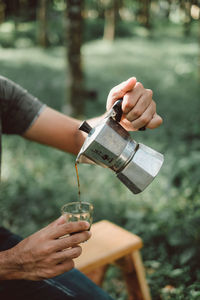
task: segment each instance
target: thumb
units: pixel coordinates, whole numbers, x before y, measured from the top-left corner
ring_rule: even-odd
[[[135,77],[132,77],[127,80],[123,82],[111,89],[111,90],[108,96],[106,108],[108,111],[111,108],[115,101],[116,101],[124,96],[125,94],[133,89],[137,81]]]

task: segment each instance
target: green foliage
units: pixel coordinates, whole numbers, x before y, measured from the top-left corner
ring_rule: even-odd
[[[99,40],[86,43],[83,48],[83,53],[87,88],[98,91],[98,99],[92,102],[88,101],[84,118],[91,117],[104,112],[107,95],[111,87],[133,75],[147,87],[153,89],[158,111],[164,118],[163,126],[153,131],[132,133],[134,139],[150,146],[165,154],[165,163],[159,175],[147,190],[139,195],[133,195],[120,183],[111,171],[95,166],[79,165],[82,199],[93,203],[95,208],[95,220],[108,219],[141,236],[144,243],[142,254],[153,299],[158,300],[179,299],[190,300],[199,299],[200,288],[199,284],[200,276],[199,252],[200,248],[200,202],[199,195],[200,161],[199,98],[200,90],[197,78],[197,65],[198,49],[195,37],[196,31],[194,26],[194,38],[183,39],[179,34],[177,26],[171,38],[171,30],[162,38],[158,29],[150,38],[144,38],[144,31],[137,32],[134,38],[118,39],[112,44]],[[19,137],[3,136],[3,161],[0,203],[0,220],[3,225],[20,234],[25,236],[44,226],[59,216],[61,206],[67,202],[76,200],[78,195],[73,156],[24,140]],[[65,50],[61,47],[44,51],[36,48],[20,49],[0,49],[1,74],[9,77],[22,85],[43,101],[61,111],[65,100]],[[120,271],[115,268],[109,268],[104,288],[118,299],[127,299]]]

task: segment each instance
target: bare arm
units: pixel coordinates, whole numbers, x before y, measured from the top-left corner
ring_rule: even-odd
[[[31,127],[25,132],[24,137],[31,140],[60,149],[61,150],[75,154],[77,153],[80,147],[84,140],[84,136],[81,131],[78,130],[79,124],[80,126],[81,121],[77,120],[65,115],[58,112],[48,107],[47,106]]]
[[[76,155],[79,151],[85,139],[86,134],[78,129],[82,121],[72,118],[50,108],[47,106],[38,118],[31,127],[31,128],[26,131],[24,135],[25,138],[50,146],[54,147],[56,148]],[[87,121],[92,125],[96,124],[103,116],[98,117]]]

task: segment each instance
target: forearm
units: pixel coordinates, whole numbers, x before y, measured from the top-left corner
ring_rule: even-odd
[[[15,254],[13,250],[14,249],[8,249],[10,250],[2,251],[0,253],[0,280],[10,280],[19,279],[23,279],[20,265],[17,261]]]
[[[77,155],[85,139],[86,134],[78,129],[82,121],[70,117],[56,111],[48,107],[42,112],[42,113],[32,126],[24,135],[24,137],[42,144],[48,145],[61,150]],[[103,116],[102,116],[88,120],[88,123],[93,127],[99,120],[103,118]]]

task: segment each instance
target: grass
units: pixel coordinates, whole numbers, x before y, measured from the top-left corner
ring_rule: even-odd
[[[198,283],[200,276],[198,269],[199,230],[200,204],[198,192],[200,136],[199,96],[200,92],[197,63],[199,50],[195,37],[184,39],[178,35],[174,37],[157,35],[142,39],[138,34],[131,38],[118,39],[112,44],[99,40],[86,43],[82,49],[85,71],[85,80],[87,88],[98,90],[98,100],[87,102],[85,118],[104,113],[107,94],[112,87],[131,76],[136,76],[145,86],[153,90],[158,112],[164,117],[164,123],[159,129],[131,134],[135,139],[165,154],[165,163],[159,175],[150,186],[142,194],[135,196],[119,183],[112,172],[95,166],[80,165],[79,169],[81,185],[82,199],[92,202],[95,208],[95,220],[108,219],[141,236],[144,242],[143,255],[153,299],[198,299],[200,289]],[[1,223],[20,234],[25,236],[37,230],[59,216],[61,206],[69,201],[77,200],[77,187],[73,156],[39,145],[24,140],[19,137],[3,136],[3,156],[2,177],[0,201]],[[61,111],[66,101],[65,90],[67,78],[67,69],[65,63],[65,50],[61,47],[44,50],[34,47],[23,49],[0,49],[1,74],[19,83],[44,102]],[[110,269],[107,275],[105,288],[118,299],[127,299],[124,290],[118,270]],[[172,286],[173,290],[166,290],[168,285]]]

